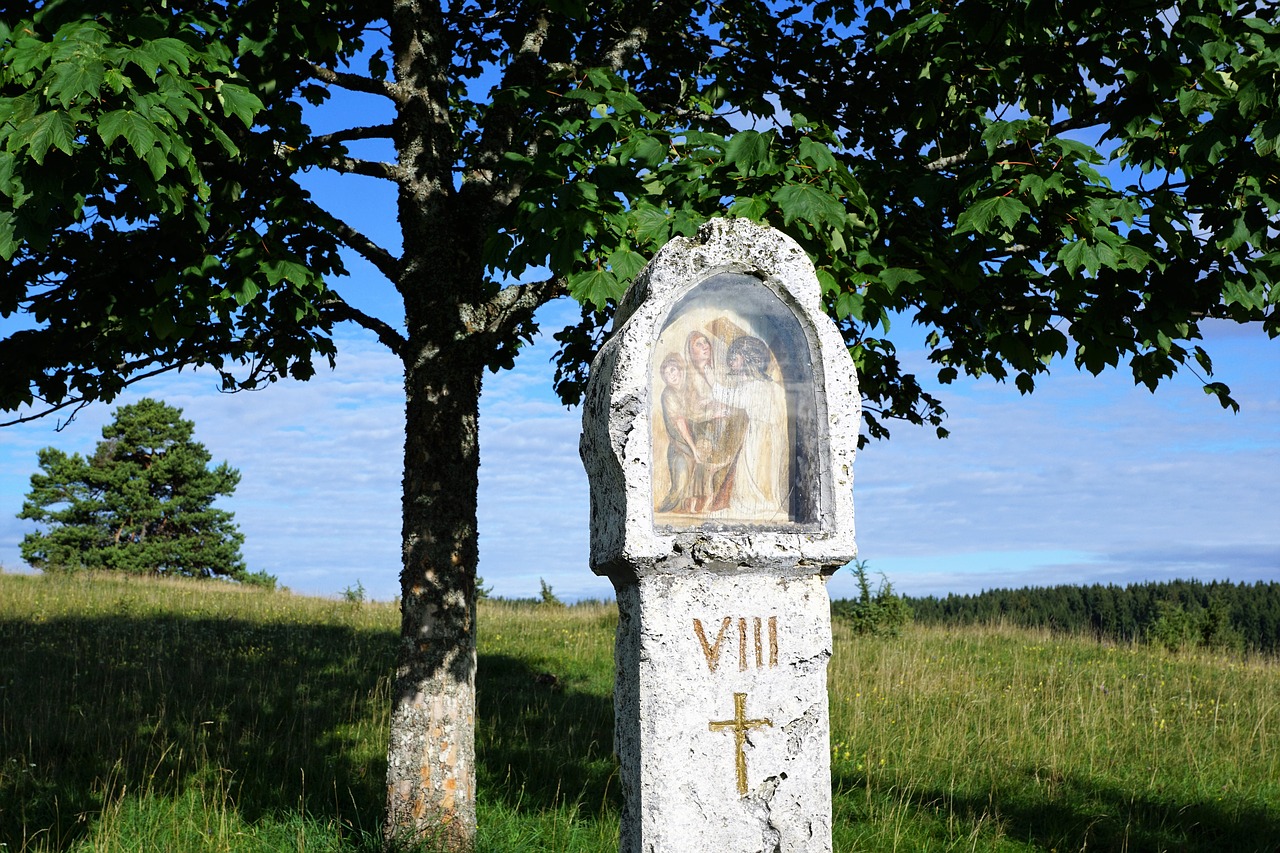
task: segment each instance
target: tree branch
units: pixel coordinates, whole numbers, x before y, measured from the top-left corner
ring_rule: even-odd
[[[354,127],[314,137],[313,142],[320,145],[328,145],[363,139],[385,138],[389,139],[393,138],[393,127],[389,125],[377,125],[365,127]]]
[[[78,396],[68,398],[59,403],[50,405],[46,408],[34,414],[22,416],[5,422],[0,422],[0,428],[35,421],[61,410],[74,406],[74,410],[68,418],[56,427],[54,431],[60,431],[70,424],[81,410],[99,399]],[[122,382],[122,388],[130,386],[138,382],[191,365],[185,361],[167,365],[148,372],[131,377]],[[135,364],[143,364],[154,361],[154,359],[145,359]]]
[[[525,116],[515,108],[493,108],[486,116],[474,165],[468,171],[464,191],[475,192],[481,188],[488,190],[488,207],[502,208],[514,202],[519,197],[524,181],[518,177],[498,178],[500,160],[515,142],[517,125]],[[604,67],[616,73],[643,47],[655,30],[660,32],[679,15],[680,9],[672,2],[659,2],[645,24],[633,25],[612,41],[605,44],[595,56],[586,57],[576,63],[579,68]],[[546,76],[547,66],[542,62],[541,51],[548,34],[549,22],[545,12],[539,11],[528,24],[518,51],[507,68],[499,88],[504,89],[520,86],[531,88],[538,85]],[[567,101],[552,112],[560,112],[583,109],[583,101]],[[539,139],[533,139],[524,149],[525,156],[532,156],[538,151]]]
[[[514,143],[517,125],[525,116],[516,106],[493,106],[486,116],[474,164],[467,174],[467,185],[489,189],[489,204],[501,208],[513,202],[519,197],[523,182],[518,180],[499,182],[497,177],[502,156]],[[546,77],[546,69],[539,56],[549,30],[549,19],[544,11],[539,11],[521,40],[520,48],[504,72],[499,89],[508,89],[519,86],[533,88]]]
[[[327,291],[320,308],[327,313],[335,320],[341,322],[352,322],[374,333],[378,340],[398,357],[403,359],[407,340],[389,324],[382,320],[367,314],[353,307],[334,291]]]
[[[320,220],[330,232],[337,236],[342,243],[368,261],[393,283],[397,280],[402,271],[402,260],[355,228],[318,205],[313,204],[313,208],[317,213]]]
[[[323,168],[327,168],[345,174],[355,174],[388,180],[398,183],[402,182],[405,177],[404,172],[398,165],[381,161],[373,161],[344,156],[335,156],[329,162],[318,164]]]
[[[403,92],[395,84],[348,72],[340,72],[311,62],[310,68],[313,76],[322,82],[352,91],[383,96],[398,104],[403,103],[406,99]]]
[[[1080,130],[1102,124],[1099,109],[1082,115],[1069,117],[1058,122],[1047,124],[1047,137],[1052,138],[1074,130]],[[986,150],[971,148],[956,154],[938,158],[923,165],[925,171],[934,172],[942,171],[957,165],[976,161],[975,152]],[[1015,145],[1005,145],[995,151],[991,159],[1000,160],[1008,152],[1018,146]]]
[[[509,285],[503,288],[484,305],[484,326],[491,331],[502,333],[512,331],[532,318],[533,313],[540,307],[555,298],[569,294],[564,278],[554,277],[541,281]]]
[[[932,172],[943,171],[953,166],[967,162],[975,149],[970,148],[960,153],[936,159],[928,163],[924,164],[923,168],[927,171]]]

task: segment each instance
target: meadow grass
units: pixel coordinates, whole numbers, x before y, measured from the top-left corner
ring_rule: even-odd
[[[378,851],[390,686],[399,617],[392,605],[311,598],[205,583],[0,574],[0,851]],[[1278,851],[1280,845],[1280,667],[1272,660],[1161,652],[1016,630],[909,628],[901,638],[856,638],[838,624],[830,671],[836,851],[925,850],[1030,851]],[[602,851],[616,848],[620,791],[612,745],[613,605],[557,607],[481,602],[477,719],[480,845],[482,851]]]

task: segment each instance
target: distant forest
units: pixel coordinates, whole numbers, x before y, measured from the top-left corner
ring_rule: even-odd
[[[1150,641],[1174,649],[1188,647],[1228,648],[1268,654],[1280,654],[1280,582],[1234,583],[1177,580],[1170,582],[1118,585],[1066,586],[992,590],[973,595],[904,597],[917,623],[947,626],[1000,623],[1094,636],[1119,642]]]

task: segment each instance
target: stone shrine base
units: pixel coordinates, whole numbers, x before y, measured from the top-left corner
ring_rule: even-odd
[[[830,603],[822,575],[786,577],[740,569],[644,577],[617,587],[620,618],[616,644],[616,741],[624,788],[621,853],[829,853],[831,834],[830,764],[826,669],[831,652]]]

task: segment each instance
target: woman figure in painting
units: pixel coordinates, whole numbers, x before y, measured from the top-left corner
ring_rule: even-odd
[[[713,395],[732,412],[740,413],[745,421],[745,430],[731,475],[732,486],[728,496],[727,516],[735,520],[761,522],[788,520],[790,456],[785,392],[768,374],[772,356],[767,344],[756,336],[744,335],[733,340],[729,346],[726,359],[730,380]]]
[[[700,330],[695,330],[688,335],[685,347],[686,357],[692,373],[687,394],[698,400],[704,400],[710,397],[712,388],[718,384],[716,373],[714,349],[708,336]]]
[[[716,350],[710,337],[701,330],[694,330],[687,337],[685,347],[689,365],[686,409],[695,462],[690,500],[684,510],[691,513],[711,513],[720,511],[728,506],[732,485],[732,471],[745,433],[746,415],[725,405],[719,399],[723,386],[722,372],[716,362]]]
[[[668,438],[667,461],[671,487],[655,509],[659,512],[689,511],[692,506],[705,502],[702,496],[697,493],[701,478],[696,476],[698,459],[689,419],[689,398],[685,361],[679,354],[671,352],[661,362],[659,373],[665,385],[661,395],[662,418]]]

